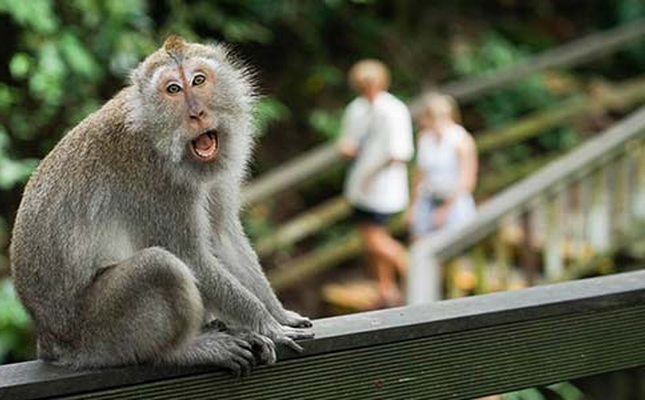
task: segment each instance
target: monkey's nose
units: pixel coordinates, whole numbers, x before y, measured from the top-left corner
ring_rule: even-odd
[[[205,110],[201,109],[197,109],[199,110],[189,110],[189,118],[192,120],[201,120],[205,118],[206,114]]]
[[[190,110],[188,114],[189,118],[189,125],[194,129],[198,130],[202,130],[210,127],[211,121],[208,114],[205,109],[193,109],[195,110]]]

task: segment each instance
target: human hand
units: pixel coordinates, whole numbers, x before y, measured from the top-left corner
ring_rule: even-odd
[[[363,191],[363,192],[367,191],[372,180],[374,175],[373,173],[369,173],[371,174],[367,174],[361,182],[360,185],[361,191]]]
[[[435,228],[439,228],[443,226],[446,222],[449,209],[449,206],[446,204],[441,205],[443,206],[438,207],[434,213],[433,212],[432,219],[433,225]]]

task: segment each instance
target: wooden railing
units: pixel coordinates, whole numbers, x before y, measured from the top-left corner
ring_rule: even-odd
[[[478,155],[482,158],[517,144],[524,143],[574,118],[579,118],[586,114],[610,111],[625,112],[645,101],[645,77],[641,76],[618,84],[606,82],[603,90],[587,95],[575,96],[546,109],[534,112],[506,126],[474,133]],[[304,239],[348,216],[352,211],[342,195],[326,201],[287,221],[273,232],[262,237],[256,242],[256,250],[260,256],[264,256]],[[500,187],[496,180],[483,175],[480,189],[489,195]]]
[[[535,73],[556,67],[573,66],[612,53],[645,36],[645,20],[640,20],[630,24],[621,26],[605,31],[596,33],[549,50],[528,59],[521,63],[446,84],[437,89],[442,92],[453,96],[460,102],[471,100],[478,96],[506,86]],[[253,204],[309,180],[321,172],[342,161],[340,156],[332,143],[327,143],[313,149],[289,161],[249,183],[244,189],[243,193],[246,204]]]
[[[454,95],[460,101],[467,101],[513,83],[533,73],[556,67],[576,65],[626,46],[645,34],[645,20],[592,35],[544,52],[521,63],[475,77],[447,84],[438,89]],[[642,81],[616,84],[608,94],[581,96],[566,100],[552,109],[541,111],[520,120],[509,126],[476,134],[481,154],[531,138],[570,119],[585,113],[619,109],[624,111],[642,102],[644,92],[629,85],[633,83],[639,86]],[[342,196],[337,196],[290,218],[270,233],[257,238],[255,246],[260,256],[267,257],[279,250],[285,249],[347,218],[350,213],[350,208]],[[250,204],[266,199],[288,188],[293,188],[302,182],[310,182],[313,177],[331,166],[342,164],[333,144],[327,144],[306,153],[251,182],[244,190],[245,199]],[[278,290],[289,287],[291,283],[333,267],[362,253],[362,247],[356,233],[352,231],[337,246],[320,246],[300,256],[286,260],[282,257],[279,268],[274,269],[269,273],[273,284]],[[481,179],[480,191],[489,195],[515,180],[531,172],[554,156],[545,155],[499,177]]]
[[[509,146],[528,141],[571,118],[601,111],[609,111],[626,112],[645,100],[645,77],[641,77],[614,85],[606,85],[604,90],[592,95],[574,97],[546,109],[535,112],[507,126],[476,133],[475,137],[480,158],[483,158],[495,151],[501,151]],[[320,246],[305,254],[282,263],[280,267],[270,271],[269,277],[276,290],[281,290],[307,277],[323,271],[361,254],[362,245],[354,228],[337,241],[327,246]],[[350,208],[344,197],[340,196],[326,201],[285,223],[270,234],[259,239],[255,244],[259,255],[264,256],[281,248],[287,247],[332,225],[350,214]],[[554,158],[558,153],[551,153],[534,158],[512,169],[494,174],[483,174],[479,180],[477,196],[490,196],[513,182],[530,174]],[[402,218],[392,224],[392,232],[399,233],[406,230]]]
[[[604,133],[494,197],[481,207],[475,220],[463,226],[443,230],[422,239],[412,246],[408,286],[408,303],[415,304],[441,299],[444,286],[449,297],[461,295],[454,279],[456,269],[471,269],[475,278],[475,293],[483,293],[501,287],[507,287],[514,271],[520,271],[528,283],[563,280],[580,274],[580,270],[594,263],[594,258],[608,253],[618,246],[625,246],[635,234],[642,236],[645,219],[645,106]]]
[[[166,369],[147,367],[133,367],[91,371],[74,371],[36,361],[0,366],[0,400],[44,399],[225,399],[229,400],[280,399],[401,399],[466,399],[543,385],[645,365],[645,271],[629,273],[514,291],[318,320],[314,321],[315,339],[303,343],[304,353],[296,355],[281,349],[277,365],[259,367],[247,377],[236,379],[221,371],[210,369]]]

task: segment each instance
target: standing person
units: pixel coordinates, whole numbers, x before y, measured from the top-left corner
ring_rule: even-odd
[[[406,163],[414,156],[411,119],[408,109],[403,103],[387,91],[389,84],[389,71],[382,62],[375,60],[361,60],[350,69],[348,76],[349,85],[360,95],[347,106],[342,123],[339,151],[346,157],[353,159],[345,184],[344,195],[353,208],[354,219],[358,224],[359,232],[368,253],[370,266],[377,278],[379,293],[384,306],[402,305],[403,297],[397,283],[397,272],[402,279],[405,275],[407,259],[406,249],[389,234],[385,224],[391,217],[407,209],[409,198],[408,179]]]
[[[462,224],[472,219],[476,212],[474,199],[472,194],[476,185],[478,163],[475,143],[471,135],[458,123],[459,117],[456,104],[450,96],[431,92],[423,97],[418,114],[414,116],[420,127],[417,145],[417,163],[414,175],[413,197],[410,221],[413,238],[418,238],[440,228]]]

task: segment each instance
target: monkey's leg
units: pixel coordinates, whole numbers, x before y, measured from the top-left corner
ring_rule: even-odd
[[[180,259],[164,249],[152,247],[138,252],[130,258],[116,265],[107,268],[97,276],[82,300],[83,307],[78,323],[80,329],[78,340],[70,354],[59,358],[61,362],[83,367],[111,366],[147,362],[182,364],[186,365],[203,364],[219,365],[236,371],[248,369],[254,358],[249,343],[222,332],[199,334],[204,312],[201,298],[192,272]]]

